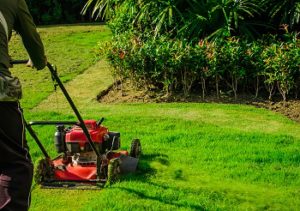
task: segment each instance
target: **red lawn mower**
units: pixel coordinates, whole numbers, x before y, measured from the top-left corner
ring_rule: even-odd
[[[83,184],[88,185],[110,184],[116,180],[120,173],[134,172],[136,170],[139,158],[141,154],[141,144],[139,139],[132,139],[131,148],[129,152],[120,150],[120,132],[112,132],[102,125],[104,118],[98,121],[94,120],[83,120],[71,98],[62,83],[58,76],[56,68],[48,62],[47,66],[51,73],[53,81],[59,86],[70,105],[76,116],[79,121],[43,121],[25,122],[27,130],[39,147],[45,158],[39,161],[37,168],[36,166],[35,177],[36,183],[40,184],[44,187],[76,187]],[[54,135],[54,143],[56,150],[59,154],[56,158],[51,159],[41,142],[32,128],[35,125],[51,125],[56,126],[56,131]],[[28,62],[24,60],[14,61],[11,64],[23,64]]]

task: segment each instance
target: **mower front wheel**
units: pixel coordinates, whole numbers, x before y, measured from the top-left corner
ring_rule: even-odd
[[[130,155],[130,156],[135,158],[139,158],[142,152],[141,144],[139,139],[133,139],[131,144]]]

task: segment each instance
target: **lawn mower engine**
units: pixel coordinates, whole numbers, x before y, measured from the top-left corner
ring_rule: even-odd
[[[120,150],[120,132],[111,132],[105,127],[101,125],[103,120],[98,121],[92,120],[86,120],[84,123],[89,132],[91,138],[97,151],[101,154],[100,161],[97,157],[97,155],[90,144],[82,128],[78,124],[67,128],[63,123],[56,126],[57,130],[54,136],[54,142],[57,152],[62,154],[53,160],[48,160],[44,159],[39,162],[36,172],[36,179],[38,183],[50,183],[54,181],[65,182],[104,182],[114,180],[120,173],[127,172],[135,172],[137,165],[139,156],[141,152],[141,147],[140,142],[137,138],[132,141],[130,152]]]
[[[67,152],[72,158],[72,163],[76,165],[86,165],[95,164],[97,160],[97,156],[92,149],[81,127],[77,126],[73,126],[72,128],[65,129],[63,125],[59,125],[55,134],[55,142],[56,148],[58,153]],[[118,150],[120,147],[120,133],[113,132],[109,132],[107,128],[99,125],[95,120],[86,120],[85,124],[89,132],[93,142],[99,152],[103,153],[107,151]],[[123,151],[123,154],[128,155],[128,151]]]

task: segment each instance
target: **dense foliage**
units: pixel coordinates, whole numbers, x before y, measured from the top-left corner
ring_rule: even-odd
[[[85,21],[83,20],[88,19],[88,16],[85,17],[80,14],[83,7],[86,2],[86,0],[66,0],[62,1],[58,0],[42,0],[44,1],[36,0],[26,0],[31,13],[34,19],[37,24],[44,24],[67,23],[71,23]]]
[[[300,19],[300,0],[284,0],[282,1],[266,0],[173,0],[88,0],[86,8],[90,6],[94,6],[94,10],[93,14],[102,17],[111,18],[112,29],[116,33],[127,31],[135,31],[139,33],[149,33],[155,37],[162,35],[190,40],[202,38],[211,38],[237,35],[252,38],[256,37],[263,32],[276,30],[282,25],[287,25],[288,31],[295,31],[299,29]]]
[[[94,3],[94,15],[110,18],[109,25],[114,35],[113,42],[103,47],[109,60],[115,68],[117,74],[123,77],[130,77],[137,80],[141,83],[162,88],[168,93],[172,91],[181,91],[186,95],[201,88],[201,94],[203,98],[208,91],[215,90],[218,97],[221,92],[231,92],[236,99],[239,90],[253,92],[257,97],[262,87],[266,88],[270,100],[276,92],[281,94],[284,100],[291,91],[297,95],[299,83],[297,81],[299,69],[299,41],[297,37],[300,21],[300,0],[289,0],[281,1],[265,0],[261,1],[249,0],[117,0],[89,0],[86,7]]]
[[[263,96],[267,94],[269,100],[276,92],[282,95],[283,100],[286,100],[289,93],[294,94],[293,97],[297,97],[299,84],[300,48],[300,42],[293,36],[288,42],[281,42],[270,36],[260,40],[249,42],[232,37],[227,39],[218,39],[210,42],[203,40],[194,45],[182,40],[169,39],[163,36],[153,40],[141,41],[138,37],[134,37],[130,34],[124,34],[117,37],[112,44],[102,46],[102,52],[105,53],[110,62],[115,69],[118,76],[129,77],[148,87],[153,85],[164,90],[168,93],[175,91],[182,91],[187,97],[192,91],[200,93],[203,99],[208,91],[215,90],[218,98],[220,93],[232,93],[236,99],[238,91]]]

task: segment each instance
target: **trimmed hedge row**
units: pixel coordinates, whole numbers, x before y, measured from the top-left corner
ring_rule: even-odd
[[[238,94],[244,92],[251,92],[255,97],[267,95],[270,101],[275,93],[280,93],[284,102],[291,93],[296,97],[299,91],[300,83],[300,41],[295,34],[287,34],[283,37],[285,41],[279,40],[274,36],[270,35],[266,36],[259,40],[250,42],[233,37],[225,39],[217,39],[213,41],[200,40],[198,44],[191,44],[182,40],[172,39],[162,36],[156,39],[146,39],[142,40],[131,33],[124,33],[114,37],[112,42],[101,45],[101,54],[105,54],[108,60],[115,69],[115,74],[120,77],[129,77],[148,87],[153,85],[163,90],[168,94],[175,92],[183,92],[186,97],[192,92],[200,94],[204,99],[208,92],[214,92],[218,98],[221,92],[231,93],[237,99]]]

